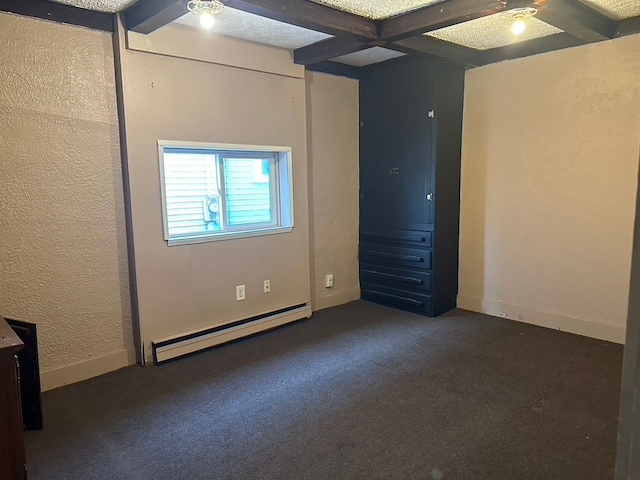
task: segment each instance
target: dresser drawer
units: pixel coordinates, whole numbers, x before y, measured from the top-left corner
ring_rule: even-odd
[[[399,267],[409,267],[428,270],[432,268],[431,261],[431,250],[426,250],[414,248],[368,244],[362,244],[360,247],[360,262],[364,264],[385,265]]]
[[[419,292],[414,292],[373,284],[361,283],[361,295],[362,299],[389,306],[417,312],[423,314],[432,315],[432,303],[431,296],[425,293]]]
[[[362,283],[370,283],[380,285],[385,285],[396,288],[425,291],[430,293],[431,289],[431,273],[427,271],[420,271],[394,268],[386,266],[366,264],[361,264],[360,269],[360,278]]]
[[[366,244],[381,244],[390,245],[413,246],[425,248],[432,248],[432,231],[389,230],[379,229],[372,230],[362,229],[360,235],[361,243]]]

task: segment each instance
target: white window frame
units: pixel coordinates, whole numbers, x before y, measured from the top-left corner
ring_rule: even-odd
[[[158,140],[158,153],[160,177],[161,203],[163,221],[164,239],[169,246],[195,244],[216,241],[286,233],[292,231],[294,226],[292,152],[291,147],[247,145],[162,140]],[[278,168],[270,169],[271,204],[275,222],[269,224],[251,224],[235,226],[228,226],[225,219],[225,229],[221,231],[210,231],[206,233],[170,238],[167,211],[164,160],[164,148],[180,148],[184,149],[222,152],[226,151],[233,152],[272,153],[276,154],[274,165]],[[226,205],[224,171],[224,160],[217,160],[221,199],[221,217],[226,217]]]

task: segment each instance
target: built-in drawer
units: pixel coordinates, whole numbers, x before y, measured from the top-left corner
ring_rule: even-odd
[[[432,268],[431,255],[431,251],[422,249],[371,244],[362,244],[360,247],[360,262],[363,263],[378,265],[385,265],[399,267],[407,267],[427,270]]]
[[[432,231],[426,231],[392,230],[372,230],[362,229],[360,235],[361,243],[366,244],[390,244],[406,246],[412,246],[428,248],[432,248]]]
[[[361,295],[362,299],[394,307],[412,311],[427,315],[432,315],[432,303],[431,296],[427,294],[419,292],[414,292],[373,284],[365,283],[361,283]]]
[[[431,292],[431,272],[402,269],[379,265],[365,264],[360,264],[360,280],[364,283],[370,283],[405,289],[417,290]]]

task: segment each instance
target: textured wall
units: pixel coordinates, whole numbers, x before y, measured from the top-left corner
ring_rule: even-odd
[[[309,150],[311,217],[311,268],[314,309],[326,308],[356,299],[360,296],[358,267],[359,181],[359,105],[358,82],[349,79],[308,72],[306,77],[307,87],[307,119]],[[325,274],[334,274],[334,288],[325,289]]]
[[[459,306],[620,342],[624,341],[638,166],[638,134],[640,127],[640,35],[493,65],[469,71],[466,79],[462,187],[460,287]]]
[[[128,150],[141,331],[147,358],[151,352],[151,341],[267,313],[282,308],[310,302],[307,152],[304,79],[204,62],[128,50],[123,53]],[[259,145],[290,146],[292,151],[295,225],[292,232],[246,238],[168,247],[163,237],[159,166],[157,142],[163,140]],[[193,43],[216,41],[198,29],[170,28],[157,34],[166,40],[165,34],[173,35],[173,53],[182,52],[188,54]],[[238,41],[227,43],[247,63],[271,55],[274,48]],[[239,302],[235,301],[235,286],[246,285],[246,300]],[[268,278],[271,282],[271,294],[263,294],[263,282]],[[149,47],[153,46],[155,34],[148,38]]]
[[[123,204],[111,39],[108,34],[0,13],[0,274],[0,314],[37,323],[42,373],[74,364],[131,350],[132,341]]]

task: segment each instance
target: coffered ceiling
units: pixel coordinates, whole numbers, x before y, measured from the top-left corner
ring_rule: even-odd
[[[640,32],[640,0],[222,0],[226,8],[218,16],[213,32],[292,50],[294,61],[311,69],[322,70],[337,64],[353,67],[356,77],[358,68],[404,55],[428,55],[444,61],[459,63],[468,67],[600,41]],[[0,0],[0,10],[109,31],[113,29],[113,12],[122,12],[127,29],[148,35],[170,23],[175,22],[200,29],[196,16],[187,13],[187,0]],[[515,36],[510,29],[513,19],[504,18],[503,13],[522,6],[537,8],[537,15],[526,20],[526,31]]]
[[[322,4],[336,9],[374,20],[379,20],[406,13],[424,7],[443,2],[444,0],[312,0],[316,3]]]

